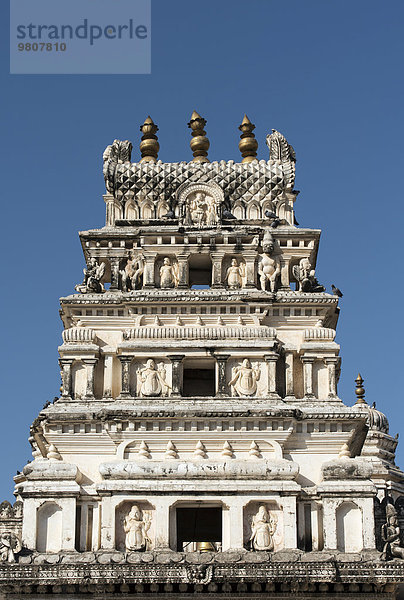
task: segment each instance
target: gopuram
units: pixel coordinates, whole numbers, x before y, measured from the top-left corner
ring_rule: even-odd
[[[61,299],[63,339],[59,349],[62,384],[60,396],[45,404],[29,431],[33,458],[14,479],[16,502],[0,504],[0,598],[172,598],[292,598],[393,598],[404,579],[404,475],[394,462],[397,439],[390,435],[387,416],[366,403],[362,377],[356,379],[356,397],[343,400],[337,395],[341,361],[336,340],[340,290],[328,294],[315,273],[320,231],[299,227],[295,217],[295,151],[277,130],[268,135],[269,160],[258,160],[254,126],[245,116],[239,128],[241,161],[209,162],[205,120],[194,111],[190,120],[192,161],[163,164],[158,158],[158,129],[150,117],[142,124],[139,162],[131,162],[132,143],[116,140],[104,151],[106,226],[79,233],[86,265],[73,293]]]

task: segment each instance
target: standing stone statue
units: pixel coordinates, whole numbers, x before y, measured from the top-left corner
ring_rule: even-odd
[[[170,288],[177,287],[179,281],[178,268],[178,264],[172,265],[169,257],[165,257],[163,261],[163,265],[160,269],[160,288]]]
[[[253,396],[257,390],[257,382],[260,377],[260,369],[254,368],[251,365],[250,361],[246,357],[243,361],[241,366],[233,368],[232,378],[229,384],[235,392],[237,396]]]
[[[227,269],[226,278],[227,284],[229,288],[234,289],[242,288],[244,279],[246,274],[245,271],[245,267],[243,263],[238,264],[237,260],[234,257],[231,261],[231,266]]]
[[[129,257],[124,269],[120,271],[121,279],[122,291],[126,292],[132,290],[141,289],[143,285],[144,261],[143,256],[138,256],[137,258]]]
[[[277,284],[281,271],[281,266],[279,257],[273,254],[274,250],[274,242],[272,236],[269,232],[266,232],[263,239],[263,252],[258,265],[258,272],[261,288],[264,292],[269,288],[270,292],[275,292],[277,288]]]
[[[382,526],[382,539],[385,543],[381,557],[381,560],[389,560],[389,558],[397,558],[404,559],[404,549],[401,545],[400,536],[400,529],[397,516],[397,512],[395,508],[392,504],[387,504],[386,509],[386,518],[387,522]]]
[[[146,367],[138,371],[138,381],[140,385],[138,385],[138,391],[141,396],[152,397],[163,395],[166,396],[170,387],[166,381],[166,372],[164,366],[161,365],[158,370],[153,359],[149,359],[146,363]]]
[[[124,520],[123,527],[124,525],[126,551],[139,551],[146,550],[147,544],[151,544],[151,541],[147,534],[148,531],[151,525],[151,520],[144,518],[141,510],[138,505],[133,505],[128,515]]]
[[[83,269],[84,277],[82,284],[79,284],[75,286],[76,291],[80,293],[101,293],[105,291],[104,287],[101,281],[105,271],[105,263],[98,264],[96,257],[91,257],[87,268]]]
[[[276,519],[271,516],[265,505],[261,505],[257,513],[253,518],[252,523],[252,533],[250,538],[250,542],[253,549],[257,551],[274,551],[274,545],[273,536],[276,530]]]

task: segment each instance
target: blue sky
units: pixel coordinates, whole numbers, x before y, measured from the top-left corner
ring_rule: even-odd
[[[114,138],[129,139],[134,143],[133,159],[138,160],[139,126],[149,113],[159,126],[160,158],[165,161],[191,160],[187,123],[194,108],[206,118],[211,160],[239,160],[237,129],[245,112],[256,125],[259,158],[268,158],[265,135],[276,127],[293,145],[297,154],[297,189],[301,190],[295,209],[301,226],[323,229],[316,275],[329,288],[333,282],[344,291],[338,334],[343,359],[339,393],[347,405],[354,402],[354,380],[359,369],[365,380],[366,398],[389,416],[392,434],[404,433],[401,383],[403,326],[401,310],[403,288],[402,249],[403,81],[402,73],[404,4],[400,1],[346,0],[290,0],[286,3],[269,0],[207,0],[203,2],[152,0],[152,74],[120,76],[9,76],[6,2],[2,3],[1,67],[2,197],[2,375],[1,498],[11,498],[14,473],[30,459],[29,426],[45,402],[57,395],[60,383],[56,347],[62,342],[58,297],[71,293],[82,277],[83,259],[77,231],[104,225],[102,151]],[[404,439],[398,453],[398,464],[404,467]]]

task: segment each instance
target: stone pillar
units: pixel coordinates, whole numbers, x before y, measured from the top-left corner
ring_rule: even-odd
[[[172,389],[171,396],[181,396],[182,389],[181,372],[181,367],[182,361],[185,355],[168,355],[167,358],[171,359],[172,367]]]
[[[327,357],[323,360],[327,366],[328,372],[328,398],[332,399],[337,397],[336,376],[336,366],[338,362],[338,357]]]
[[[104,348],[103,355],[104,353],[104,387],[103,394],[104,398],[112,398],[113,372],[113,360],[115,353],[114,351],[109,351]]]
[[[119,291],[119,266],[120,258],[118,257],[111,257],[109,260],[110,264],[111,274],[111,282],[109,290],[110,292],[114,292]]]
[[[288,258],[282,258],[281,261],[281,285],[280,289],[287,290],[291,289],[290,288],[289,271],[290,259]]]
[[[294,355],[293,351],[285,351],[285,389],[286,397],[291,398],[295,398],[294,389],[294,375],[293,371],[294,367]]]
[[[256,288],[256,269],[257,253],[254,249],[254,251],[243,251],[243,258],[245,259],[246,267],[246,281],[245,288]]]
[[[101,502],[101,549],[115,549],[115,507],[112,501],[112,496],[103,496]]]
[[[62,380],[62,397],[67,399],[71,399],[72,388],[72,384],[71,369],[74,359],[61,358],[59,361],[60,366],[62,370],[61,374]]]
[[[87,373],[87,379],[86,392],[85,397],[89,399],[94,399],[94,369],[96,364],[98,360],[97,358],[82,358],[82,362],[85,364]]]
[[[130,391],[130,365],[133,359],[133,356],[122,355],[118,356],[121,363],[121,369],[122,367],[121,376],[121,389],[120,398],[127,398],[131,396]]]
[[[22,524],[22,542],[23,546],[29,550],[36,550],[37,524],[37,511],[38,501],[34,498],[24,498],[24,516]]]
[[[227,510],[224,510],[223,518],[223,550],[240,550],[244,549],[243,515],[243,505],[246,499],[235,496],[234,498],[226,498]]]
[[[283,513],[284,537],[284,549],[297,549],[297,529],[296,506],[296,497],[292,496],[282,497]]]
[[[170,549],[170,505],[172,502],[172,498],[166,497],[160,497],[152,500],[155,506],[154,516],[155,514],[155,549]],[[176,518],[174,514],[172,518]]]
[[[58,498],[57,503],[61,506],[62,510],[62,550],[69,551],[75,551],[76,512],[76,498]]]
[[[144,270],[143,279],[143,288],[155,288],[154,269],[155,256],[146,255],[145,258]]]
[[[323,524],[324,546],[324,550],[337,550],[337,537],[336,514],[336,509],[339,502],[330,498],[329,498],[323,497]]]
[[[304,392],[304,397],[310,398],[314,398],[313,387],[313,369],[314,357],[307,357],[303,356],[301,359],[303,363],[303,370]]]
[[[268,395],[277,395],[276,384],[276,367],[279,356],[277,353],[271,353],[273,354],[265,355],[264,357],[267,363],[268,377]]]
[[[225,396],[229,396],[228,386],[226,380],[226,369],[227,361],[230,357],[230,355],[214,355],[217,361],[218,369],[218,380],[217,384],[216,395],[221,397]]]
[[[179,269],[179,279],[178,288],[189,288],[189,270],[188,261],[189,255],[180,254],[177,257]]]
[[[359,503],[362,510],[363,541],[364,549],[374,549],[376,544],[374,543],[376,542],[374,533],[375,531],[374,506],[374,502],[373,497],[369,497],[365,498],[362,498],[360,503]]]
[[[223,253],[211,252],[210,256],[212,261],[212,275],[211,288],[223,288],[224,286],[222,280],[222,265]]]

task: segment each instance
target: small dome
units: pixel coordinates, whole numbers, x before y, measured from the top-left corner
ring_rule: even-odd
[[[382,412],[378,410],[373,406],[368,408],[368,417],[367,422],[369,429],[382,432],[387,434],[389,431],[389,423],[387,418]]]

